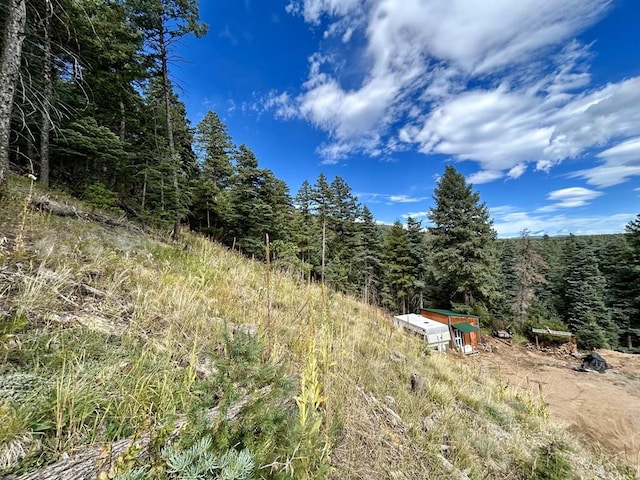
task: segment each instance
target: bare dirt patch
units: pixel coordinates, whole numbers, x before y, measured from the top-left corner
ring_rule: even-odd
[[[564,353],[556,354],[549,352],[542,353],[517,345],[510,345],[491,338],[484,339],[488,349],[469,359],[514,386],[528,390],[541,397],[547,405],[550,417],[553,422],[563,425],[578,438],[590,446],[621,457],[630,463],[640,476],[640,356],[605,350],[597,351],[613,368],[604,374],[574,371],[574,367],[580,366],[580,359]]]

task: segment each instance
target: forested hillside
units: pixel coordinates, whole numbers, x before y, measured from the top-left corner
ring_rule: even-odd
[[[177,238],[183,225],[254,258],[268,261],[308,282],[323,282],[333,289],[398,313],[415,312],[420,306],[448,308],[479,314],[484,324],[499,327],[510,325],[525,332],[535,325],[576,331],[584,348],[605,346],[636,351],[640,342],[640,218],[629,224],[625,235],[582,238],[531,238],[525,230],[520,240],[497,240],[487,206],[459,172],[449,165],[435,187],[429,227],[411,217],[388,228],[377,225],[371,211],[359,201],[341,177],[308,179],[294,195],[285,183],[261,165],[249,145],[236,145],[218,114],[211,110],[198,125],[191,126],[171,76],[175,43],[186,35],[202,36],[206,31],[195,0],[82,0],[46,0],[39,2],[12,0],[0,7],[0,21],[3,26],[0,96],[0,191],[5,191],[10,171],[34,175],[42,187],[56,186],[98,208],[121,212],[143,225],[168,230]]]
[[[430,353],[421,339],[394,328],[390,313],[261,261],[253,260],[185,229],[177,242],[157,230],[144,234],[139,227],[52,190],[46,201],[28,179],[13,177],[7,199],[0,207],[0,416],[0,476],[22,480],[81,480],[294,479],[434,478],[609,479],[637,479],[636,455],[614,449],[602,454],[555,424],[540,394],[510,383],[487,367],[501,358],[485,351],[472,358]],[[602,380],[616,386],[623,378],[614,375]],[[528,363],[509,362],[522,371]]]

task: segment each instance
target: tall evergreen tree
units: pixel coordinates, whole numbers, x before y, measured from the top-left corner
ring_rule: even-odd
[[[169,64],[172,46],[183,37],[190,34],[200,37],[206,34],[208,27],[199,21],[199,8],[196,0],[128,0],[132,16],[144,31],[146,46],[156,63],[161,87],[162,99],[164,106],[166,135],[168,150],[168,160],[171,170],[173,193],[173,206],[175,218],[174,227],[174,237],[178,237],[183,211],[181,201],[181,179],[184,175],[184,165],[175,141],[174,119],[172,103],[173,90],[172,83],[169,78]]]
[[[424,233],[421,222],[411,217],[407,218],[407,237],[409,244],[411,255],[412,286],[409,295],[409,309],[413,312],[423,307],[423,297],[426,284],[427,270],[427,253]]]
[[[526,229],[521,232],[521,237],[517,245],[517,254],[515,259],[514,270],[516,283],[512,298],[515,318],[521,327],[527,319],[527,313],[535,298],[535,290],[537,285],[546,283],[545,271],[549,268],[540,252],[540,249],[535,240],[531,239],[529,231]]]
[[[316,235],[315,220],[313,213],[313,189],[310,183],[306,180],[304,180],[294,199],[294,203],[296,207],[296,213],[294,217],[294,225],[293,232],[294,240],[299,249],[300,260],[310,266],[314,264],[313,256],[319,258],[318,252],[314,249],[314,236]],[[310,267],[307,273],[311,273]]]
[[[435,206],[429,210],[429,218],[434,226],[430,228],[434,281],[438,282],[443,297],[435,300],[443,306],[458,306],[470,310],[475,302],[490,303],[497,293],[497,262],[495,246],[496,233],[493,229],[488,209],[484,203],[480,203],[480,198],[478,192],[472,192],[472,185],[466,183],[465,178],[452,166],[447,166],[434,192]]]
[[[247,255],[261,255],[263,247],[263,239],[254,233],[261,228],[257,224],[260,220],[260,214],[263,213],[264,207],[260,194],[263,184],[263,179],[258,166],[258,161],[253,151],[243,143],[238,148],[235,154],[236,171],[231,180],[231,184],[229,193],[230,197],[229,234],[230,240],[234,243]]]
[[[257,232],[263,239],[265,233],[268,233],[271,240],[294,245],[291,239],[291,224],[293,220],[293,207],[288,185],[282,180],[276,177],[270,169],[261,169],[262,179],[262,187],[260,191],[260,199],[263,204],[263,214],[258,223],[262,223],[261,231]]]
[[[536,295],[537,301],[543,310],[547,310],[552,315],[557,315],[558,313],[554,299],[554,291],[556,284],[558,270],[561,269],[561,263],[562,247],[561,242],[546,235],[544,235],[540,241],[541,254],[548,267],[545,276],[547,280],[545,283],[538,284],[536,288]]]
[[[606,282],[599,270],[596,258],[592,250],[583,239],[573,239],[568,240],[574,243],[567,258],[568,262],[565,266],[565,283],[563,305],[565,309],[565,322],[573,332],[577,333],[579,345],[585,348],[613,348],[617,346],[618,338],[618,328],[612,320],[611,315],[605,304],[605,292]]]
[[[409,309],[409,296],[414,282],[411,265],[412,260],[410,246],[406,231],[400,222],[397,220],[387,233],[384,251],[384,280],[383,305],[395,312],[408,313]]]
[[[318,250],[321,252],[320,277],[322,282],[325,281],[327,246],[327,238],[328,234],[327,227],[327,222],[330,210],[332,199],[332,194],[330,186],[325,175],[321,173],[318,177],[313,187],[313,210],[317,218],[320,229],[320,234],[319,238],[320,242]]]
[[[615,291],[614,311],[622,317],[621,326],[621,333],[624,337],[623,340],[625,347],[631,351],[638,352],[640,343],[640,214],[625,227],[625,239],[629,248],[621,254],[616,277],[612,287]]]
[[[379,227],[375,222],[372,214],[368,207],[364,206],[362,212],[362,222],[358,224],[361,233],[362,245],[362,257],[360,263],[361,272],[359,282],[359,288],[362,300],[368,304],[378,304],[380,300],[380,292],[383,278],[382,259],[382,240]]]
[[[362,256],[362,243],[357,222],[360,217],[360,207],[348,184],[341,177],[336,176],[329,186],[330,192],[330,199],[327,226],[331,232],[331,240],[327,246],[328,256],[330,260],[327,269],[327,279],[335,288],[344,292],[355,293],[359,274],[359,267],[358,263]]]
[[[194,216],[199,229],[216,238],[222,239],[225,219],[228,211],[228,201],[226,193],[233,173],[233,166],[231,162],[233,147],[232,139],[227,130],[226,126],[214,111],[210,111],[198,125],[196,131],[196,148],[199,154],[202,167],[201,172],[196,183],[194,202]]]

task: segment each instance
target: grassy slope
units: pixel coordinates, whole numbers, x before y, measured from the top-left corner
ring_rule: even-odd
[[[14,330],[15,337],[0,337],[0,472],[25,472],[93,443],[128,437],[188,414],[190,421],[175,447],[186,449],[199,437],[210,436],[215,454],[247,448],[254,458],[253,478],[499,478],[632,478],[624,466],[585,451],[568,434],[548,424],[544,404],[525,393],[516,391],[451,355],[425,355],[418,340],[394,329],[386,313],[274,270],[268,280],[264,266],[189,233],[177,244],[78,219],[62,218],[23,209],[29,186],[16,178],[10,199],[0,209],[0,280],[0,322]],[[197,413],[217,405],[229,405],[267,385],[273,386],[268,395],[250,403],[235,422],[204,422]],[[158,450],[151,458],[154,478],[174,478]],[[258,339],[229,334],[233,324],[257,324]],[[417,392],[409,392],[411,373],[421,376]],[[130,458],[117,468],[123,473],[137,465]],[[167,440],[158,434],[158,445]]]

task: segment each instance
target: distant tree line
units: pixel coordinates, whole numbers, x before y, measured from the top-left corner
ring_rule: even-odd
[[[265,239],[269,235],[271,262],[307,282],[324,282],[336,290],[398,313],[416,312],[421,307],[450,308],[479,315],[486,326],[503,327],[510,325],[525,332],[536,326],[576,331],[581,345],[587,348],[603,346],[638,351],[640,343],[640,216],[627,226],[626,234],[588,237],[534,238],[525,230],[520,239],[498,240],[486,204],[452,165],[446,168],[434,191],[434,205],[429,214],[430,228],[412,217],[391,226],[378,225],[368,207],[360,204],[343,178],[319,176],[313,183],[305,181],[295,195],[269,169],[261,168],[254,152],[246,145],[236,145],[216,112],[209,112],[195,128],[189,122],[169,74],[175,42],[186,35],[202,36],[208,27],[200,22],[197,0],[9,0],[0,4],[0,53],[0,197],[6,191],[9,170],[35,174],[45,188],[52,184],[98,207],[120,209],[144,224],[171,229],[177,237],[183,224],[251,257],[265,259]]]

